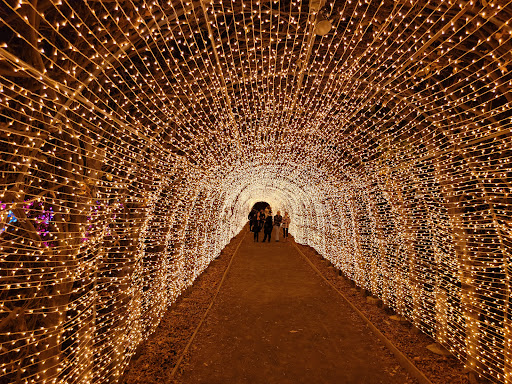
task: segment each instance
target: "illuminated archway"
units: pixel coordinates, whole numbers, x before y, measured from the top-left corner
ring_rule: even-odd
[[[0,119],[0,239],[1,261],[0,302],[1,342],[8,346],[0,359],[0,378],[8,381],[80,383],[116,382],[138,344],[154,330],[167,308],[245,224],[253,202],[263,200],[291,214],[290,231],[298,242],[312,246],[361,286],[380,298],[482,375],[511,384],[510,305],[510,259],[512,238],[511,41],[512,6],[506,1],[411,1],[303,2],[216,0],[152,2],[127,0],[71,2],[33,2],[4,0],[0,15]],[[327,34],[316,29],[318,12],[333,25]]]

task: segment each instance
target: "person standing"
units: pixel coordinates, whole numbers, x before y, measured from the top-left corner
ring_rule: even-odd
[[[287,212],[286,211],[282,220],[283,236],[284,241],[287,241],[288,237],[289,223],[290,225],[291,220]]]
[[[253,208],[249,214],[248,216],[249,224],[249,231],[252,231],[252,227],[254,219],[257,218],[258,213],[256,209]]]
[[[254,234],[254,242],[258,242],[259,240],[259,233],[261,229],[261,227],[257,212],[253,215],[250,225],[252,230]]]
[[[270,215],[268,215],[265,220],[264,227],[263,226],[264,234],[263,243],[268,237],[268,242],[270,242],[273,228],[273,223],[272,216]]]
[[[282,221],[283,217],[280,215],[280,211],[277,211],[277,213],[274,217],[274,225],[276,228],[276,236],[275,236],[277,243],[279,240],[280,228]]]
[[[260,228],[261,230],[264,226],[266,217],[264,210],[260,210],[260,211],[257,215],[257,216],[259,223]]]

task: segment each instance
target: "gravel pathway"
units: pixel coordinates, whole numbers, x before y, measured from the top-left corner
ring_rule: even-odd
[[[377,339],[344,300],[318,276],[290,243],[277,242],[265,243],[254,243],[250,236],[246,236],[233,260],[231,267],[212,307],[187,353],[175,381],[185,383],[252,383],[412,383],[416,382],[409,377],[386,347]]]

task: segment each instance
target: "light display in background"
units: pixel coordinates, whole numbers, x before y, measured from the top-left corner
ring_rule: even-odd
[[[3,0],[0,6],[0,360],[0,381],[26,383],[117,383],[136,348],[158,325],[166,309],[243,227],[253,202],[263,200],[292,215],[290,231],[298,242],[311,245],[357,282],[450,350],[467,365],[492,381],[512,383],[510,284],[512,236],[511,28],[512,6],[508,0],[464,0],[244,1],[240,0],[158,1],[47,1]]]

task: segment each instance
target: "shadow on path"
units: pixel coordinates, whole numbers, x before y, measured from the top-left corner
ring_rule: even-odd
[[[371,332],[344,300],[316,274],[291,244],[282,242],[254,243],[248,233],[239,249],[219,293],[182,366],[183,371],[176,380],[181,383],[206,383],[211,384],[252,383],[414,383],[392,355]]]

